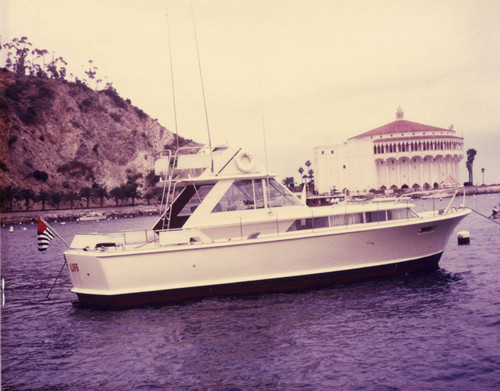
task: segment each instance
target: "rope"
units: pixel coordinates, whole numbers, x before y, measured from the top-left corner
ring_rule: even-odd
[[[490,217],[487,216],[483,214],[472,208],[468,207],[467,208],[479,215],[494,223],[498,225],[500,225],[500,222],[490,218]]]

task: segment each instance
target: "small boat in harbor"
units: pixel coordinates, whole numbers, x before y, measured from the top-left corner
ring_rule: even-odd
[[[421,195],[421,199],[437,199],[441,200],[444,198],[448,198],[453,197],[455,190],[452,191],[454,192],[441,192],[443,191],[437,192],[428,192],[422,196]]]
[[[106,217],[103,213],[97,212],[90,212],[77,219],[77,221],[95,221],[104,220],[107,218]]]
[[[321,207],[310,207],[296,197],[248,152],[239,147],[219,146],[215,147],[181,148],[174,153],[167,151],[158,154],[155,163],[155,171],[164,190],[164,203],[158,220],[153,227],[110,234],[77,234],[64,254],[73,286],[72,290],[83,304],[101,307],[123,307],[177,301],[211,296],[286,291],[315,288],[380,276],[395,275],[436,268],[452,232],[459,222],[470,213],[470,209],[448,207],[444,209],[417,213],[409,202],[343,202]]]

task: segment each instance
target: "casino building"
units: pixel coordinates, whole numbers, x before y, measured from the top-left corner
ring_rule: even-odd
[[[405,120],[403,110],[398,107],[395,121],[353,137],[341,144],[314,147],[313,162],[316,190],[321,194],[330,193],[334,188],[338,191],[362,194],[374,190],[413,191],[455,187],[459,185],[459,163],[463,157],[463,138],[457,136],[452,125],[448,130]]]

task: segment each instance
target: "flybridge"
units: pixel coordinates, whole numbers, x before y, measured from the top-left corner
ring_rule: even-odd
[[[165,181],[202,181],[209,178],[239,176],[245,175],[254,176],[260,176],[267,175],[265,167],[258,163],[252,153],[244,151],[241,147],[217,146],[210,151],[210,147],[180,148],[173,154],[168,150],[157,154],[155,162],[155,175],[160,175],[162,187]]]
[[[292,193],[273,178],[261,164],[257,163],[253,155],[239,148],[224,146],[213,148],[211,155],[206,148],[192,148],[178,151],[173,157],[170,150],[159,154],[155,166],[155,173],[162,178],[160,185],[164,187],[162,204],[166,207],[160,219],[154,226],[155,230],[186,228],[195,224],[204,224],[205,219],[220,220],[218,213],[225,212],[245,211],[288,206],[295,206],[306,207]],[[186,154],[193,151],[197,153]]]

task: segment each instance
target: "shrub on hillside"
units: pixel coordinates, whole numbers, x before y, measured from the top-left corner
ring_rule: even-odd
[[[107,89],[103,91],[106,95],[110,97],[116,106],[120,108],[127,109],[127,104],[118,94],[116,90],[112,87],[108,87]]]
[[[35,170],[33,173],[33,177],[38,180],[45,182],[46,182],[48,178],[48,174],[47,173],[43,171]]]

